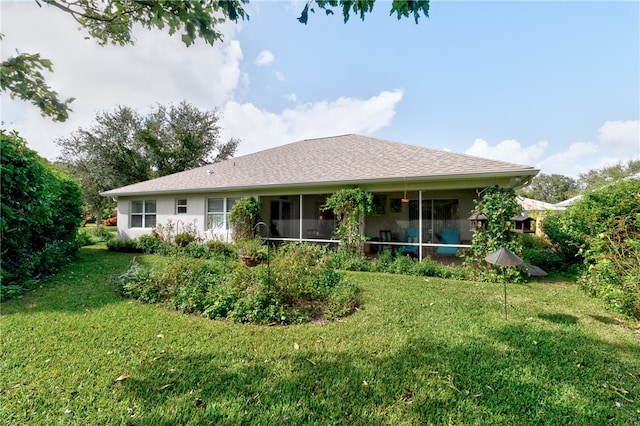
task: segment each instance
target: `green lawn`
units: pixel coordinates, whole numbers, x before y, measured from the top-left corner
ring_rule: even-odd
[[[560,283],[537,283],[509,286],[509,320],[504,319],[502,285],[353,272],[348,276],[364,289],[362,310],[339,322],[282,327],[252,326],[187,316],[159,306],[145,305],[117,297],[107,276],[124,272],[133,255],[108,252],[101,246],[83,248],[79,260],[38,290],[0,306],[0,424],[168,424],[364,424],[635,425],[640,424],[640,336],[636,326],[621,322],[574,286]]]

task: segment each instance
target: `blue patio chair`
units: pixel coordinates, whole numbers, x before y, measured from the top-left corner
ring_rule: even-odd
[[[441,232],[441,236],[440,241],[444,244],[459,244],[459,229],[455,228],[443,228]],[[455,247],[438,247],[436,251],[437,254],[456,254],[458,249]]]
[[[404,241],[408,243],[419,243],[419,230],[416,228],[407,228],[405,231]],[[403,246],[403,253],[406,254],[417,257],[419,248],[418,246],[410,245],[408,246]]]

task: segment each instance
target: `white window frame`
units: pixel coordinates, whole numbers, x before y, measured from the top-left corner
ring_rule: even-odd
[[[230,228],[228,219],[232,208],[235,203],[241,199],[240,197],[209,197],[206,201],[206,218],[207,222],[206,224],[207,230],[214,231],[228,231]],[[211,200],[222,200],[222,210],[210,210],[209,208]],[[213,225],[213,217],[220,218]]]
[[[176,215],[181,215],[188,214],[188,201],[187,197],[182,199],[176,199]],[[181,211],[182,208],[185,211]]]
[[[130,228],[135,228],[142,229],[153,228],[156,226],[157,212],[157,200],[142,199],[144,200],[132,200],[130,204],[130,224],[129,222]],[[142,211],[138,212],[134,212],[134,203],[142,203]],[[133,226],[134,217],[140,217],[141,226]],[[153,204],[153,209],[150,209],[152,202]]]

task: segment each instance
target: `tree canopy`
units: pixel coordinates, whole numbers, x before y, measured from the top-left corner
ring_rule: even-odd
[[[554,204],[568,199],[578,194],[578,186],[577,181],[572,178],[563,175],[555,174],[550,175],[542,173],[536,176],[528,187],[521,191],[521,194],[530,198]]]
[[[62,151],[59,161],[78,179],[84,190],[85,203],[97,214],[113,203],[99,194],[103,191],[186,170],[232,157],[235,153],[239,142],[236,138],[225,142],[220,141],[219,119],[217,110],[201,111],[186,102],[176,105],[158,105],[148,115],[142,116],[127,106],[119,106],[112,112],[103,112],[96,115],[96,124],[89,129],[80,128],[69,136],[55,141]]]
[[[626,163],[620,163],[612,166],[589,170],[588,172],[579,174],[578,179],[558,174],[553,174],[549,175],[542,173],[533,178],[532,183],[526,188],[519,190],[519,194],[526,197],[554,204],[568,199],[582,193],[599,189],[606,185],[640,173],[640,160],[630,160]]]
[[[93,38],[100,45],[112,44],[121,46],[134,44],[133,27],[137,24],[148,30],[157,29],[166,31],[171,35],[180,32],[183,43],[188,47],[198,38],[211,45],[223,40],[223,35],[217,28],[226,21],[250,20],[244,7],[249,0],[186,0],[182,1],[160,0],[34,0],[38,6],[47,5],[72,16],[80,27],[86,31],[86,38]],[[42,71],[54,71],[51,60],[43,58],[37,53],[20,53],[2,62],[0,76],[0,91],[8,91],[11,98],[18,98],[32,103],[40,109],[43,117],[48,117],[55,121],[66,121],[71,111],[69,104],[75,99],[61,100],[56,92],[46,83]],[[328,15],[334,14],[333,9],[341,9],[345,24],[353,13],[363,20],[373,9],[375,0],[308,0],[298,20],[307,25],[309,12],[315,12],[314,4]],[[413,16],[417,24],[420,16],[428,17],[429,0],[406,1],[394,0],[391,4],[391,15],[396,15],[398,19]]]

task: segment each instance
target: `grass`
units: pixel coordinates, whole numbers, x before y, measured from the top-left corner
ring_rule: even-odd
[[[353,272],[348,276],[364,289],[362,310],[339,322],[282,327],[251,326],[184,315],[158,306],[146,305],[117,297],[107,277],[125,271],[133,255],[106,251],[101,245],[83,248],[79,260],[36,291],[1,305],[0,412],[1,424],[284,424],[522,424],[640,425],[640,336],[636,325],[622,322],[572,285],[561,283],[538,283],[509,286],[509,320],[504,320],[502,285]],[[137,256],[150,263],[157,257]]]

